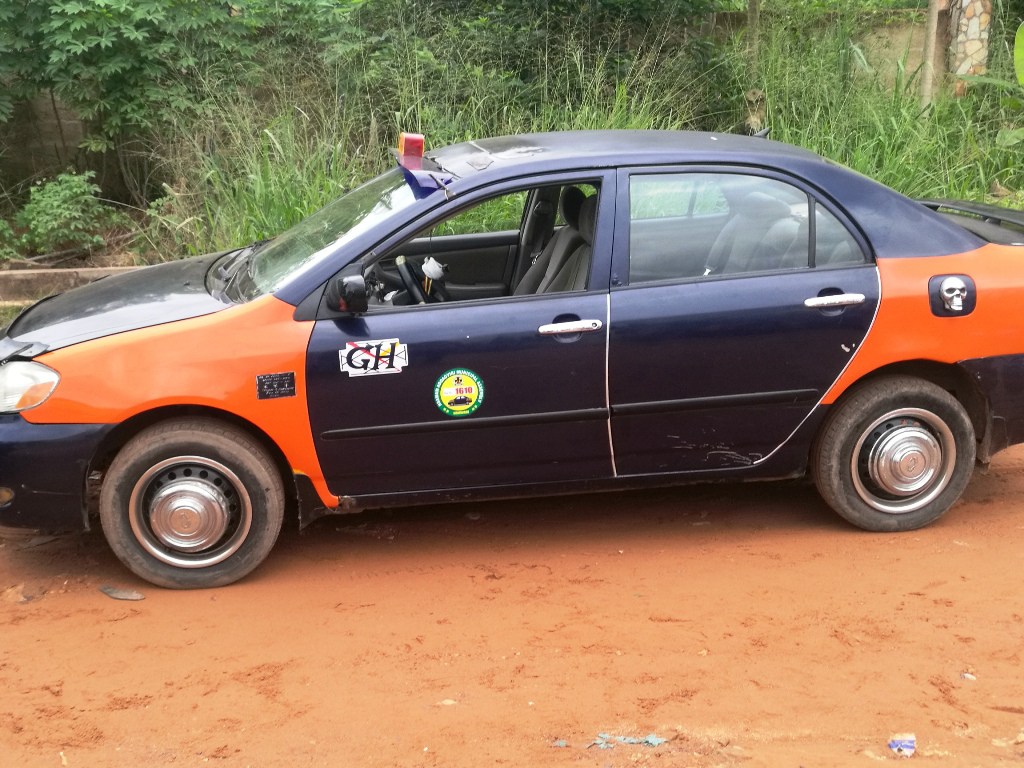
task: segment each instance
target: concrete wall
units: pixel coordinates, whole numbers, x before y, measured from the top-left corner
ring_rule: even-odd
[[[45,176],[53,176],[70,168],[79,172],[90,170],[96,171],[96,180],[107,197],[124,201],[128,198],[118,166],[116,153],[89,153],[78,147],[85,135],[86,127],[75,112],[55,101],[47,93],[31,101],[15,104],[13,118],[0,124],[0,191],[21,191],[24,185]]]
[[[923,62],[926,43],[926,21],[923,14],[907,14],[905,19],[896,18],[868,33],[859,41],[870,65],[889,83],[894,85],[897,80],[899,64],[904,63],[905,78],[919,72]],[[946,32],[944,26],[939,33],[943,38],[936,47],[933,63],[934,72],[941,73],[946,69],[945,49],[947,44],[945,37]],[[937,77],[937,82],[941,82],[941,78]]]
[[[81,151],[78,146],[84,135],[84,128],[81,121],[75,113],[45,95],[31,101],[16,104],[13,117],[5,123],[0,123],[0,147],[4,150],[0,158],[0,179],[6,188],[14,183],[70,167],[76,167],[80,159]]]

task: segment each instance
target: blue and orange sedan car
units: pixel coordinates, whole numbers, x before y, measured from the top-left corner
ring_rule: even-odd
[[[960,498],[976,465],[1024,437],[1024,215],[985,206],[915,201],[804,150],[764,139],[705,133],[575,132],[493,138],[420,153],[418,136],[404,136],[398,164],[267,243],[137,270],[42,300],[15,319],[0,342],[0,525],[48,529],[88,529],[97,519],[117,556],[141,578],[169,587],[211,587],[243,578],[268,555],[288,513],[307,523],[320,516],[397,505],[615,489],[715,479],[813,478],[825,501],[852,524],[874,531],[912,530],[936,520]]]

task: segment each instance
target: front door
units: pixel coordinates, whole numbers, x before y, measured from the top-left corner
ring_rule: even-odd
[[[370,497],[412,492],[451,491],[454,499],[458,490],[607,478],[612,475],[605,380],[610,237],[598,238],[589,259],[589,287],[546,294],[457,300],[414,306],[377,306],[362,316],[317,320],[310,342],[307,359],[309,410],[320,460],[330,492],[372,504]],[[597,220],[605,217],[610,235],[613,196],[602,201]],[[383,259],[394,258],[395,249],[388,250]]]

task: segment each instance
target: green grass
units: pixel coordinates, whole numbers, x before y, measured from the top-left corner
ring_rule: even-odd
[[[766,13],[785,14],[797,12],[834,12],[838,10],[868,12],[911,9],[916,10],[927,9],[928,0],[839,0],[768,0],[761,0],[761,10]],[[747,10],[747,0],[725,0],[722,5],[724,10],[736,12]]]
[[[16,307],[0,306],[0,334],[4,333],[7,327],[17,314],[21,311],[21,307]]]
[[[158,148],[165,176],[174,180],[163,200],[151,209],[147,248],[167,256],[182,252],[198,253],[273,236],[393,162],[387,153],[402,129],[425,133],[428,148],[479,137],[538,131],[595,128],[681,128],[690,125],[703,107],[702,76],[694,76],[694,60],[678,31],[669,25],[636,38],[616,28],[599,33],[583,25],[545,34],[534,51],[511,50],[513,40],[493,47],[500,30],[481,32],[452,19],[424,32],[411,20],[391,34],[386,58],[361,51],[330,66],[311,60],[278,64],[258,93],[226,92],[211,81],[208,96],[214,108],[202,122],[183,124],[164,137]]]
[[[995,180],[1015,190],[1024,185],[1024,156],[1019,148],[999,146],[995,136],[1014,117],[1006,112],[996,92],[977,86],[963,99],[941,94],[927,110],[920,106],[917,73],[901,69],[895,85],[886,82],[868,67],[843,18],[801,35],[779,28],[767,28],[761,42],[759,77],[748,82],[764,90],[771,138],[804,146],[914,197],[940,196],[982,200]]]
[[[595,128],[732,128],[743,119],[741,94],[754,86],[764,91],[772,138],[807,147],[910,195],[982,199],[994,181],[1014,190],[1024,187],[1024,160],[1018,147],[999,146],[995,136],[1015,119],[994,89],[974,86],[966,99],[941,98],[925,113],[918,107],[917,73],[903,70],[894,87],[868,68],[854,34],[859,18],[849,8],[915,5],[881,0],[864,4],[851,0],[826,17],[794,13],[787,23],[764,24],[757,75],[751,72],[742,35],[701,58],[672,20],[644,31],[567,22],[556,28],[508,29],[479,18],[418,17],[396,1],[384,31],[367,28],[366,39],[329,57],[315,56],[265,64],[260,90],[247,92],[208,82],[207,116],[165,133],[155,147],[168,195],[152,208],[145,249],[159,258],[210,251],[273,236],[352,187],[393,163],[387,153],[402,129],[425,133],[428,148],[480,137],[535,131]],[[814,2],[786,4],[790,12]]]

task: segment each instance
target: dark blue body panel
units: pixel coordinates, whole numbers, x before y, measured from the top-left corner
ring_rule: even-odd
[[[599,319],[603,326],[607,303],[604,295],[575,293],[483,303],[465,302],[374,313],[358,318],[317,322],[307,354],[307,380],[310,417],[320,462],[331,491],[344,497],[388,493],[399,489],[413,491],[611,477],[604,379],[606,339],[604,331],[582,334],[568,341],[538,334],[538,327],[568,316]],[[349,342],[398,339],[406,348],[408,363],[399,373],[353,376],[342,371],[338,356]],[[435,386],[443,373],[456,368],[470,369],[484,385],[484,398],[474,413],[458,417],[445,415],[434,400]]]
[[[122,332],[213,313],[225,309],[231,305],[212,296],[207,290],[205,281],[208,270],[221,253],[161,264],[105,278],[41,301],[21,314],[6,332],[8,336],[21,343],[31,343],[51,351],[74,344]]]
[[[1011,445],[1024,443],[1024,354],[1003,356],[962,361],[961,366],[969,372],[988,401],[992,426],[989,453],[993,454]]]
[[[870,327],[878,302],[878,278],[873,264],[857,268],[807,270],[639,287],[612,291],[609,387],[617,468],[621,475],[689,471],[741,466],[759,462],[784,442],[815,406],[849,362]],[[825,311],[804,306],[804,300],[826,292],[861,293],[867,298],[860,305]]]
[[[16,494],[13,502],[0,507],[0,526],[39,528],[50,530],[81,530],[87,527],[84,513],[86,481],[89,465],[101,440],[111,429],[111,425],[37,425],[27,422],[18,414],[0,414],[0,486],[12,488]]]
[[[552,480],[544,482],[518,481],[503,484],[462,488],[445,488],[417,491],[389,491],[346,498],[340,510],[330,510],[311,504],[302,517],[303,525],[324,515],[339,512],[353,512],[369,509],[426,504],[492,500],[616,491],[707,482],[762,481],[800,478],[807,473],[808,447],[828,413],[828,406],[819,406],[801,424],[791,438],[762,462],[757,464],[655,475],[623,475],[582,480]]]

